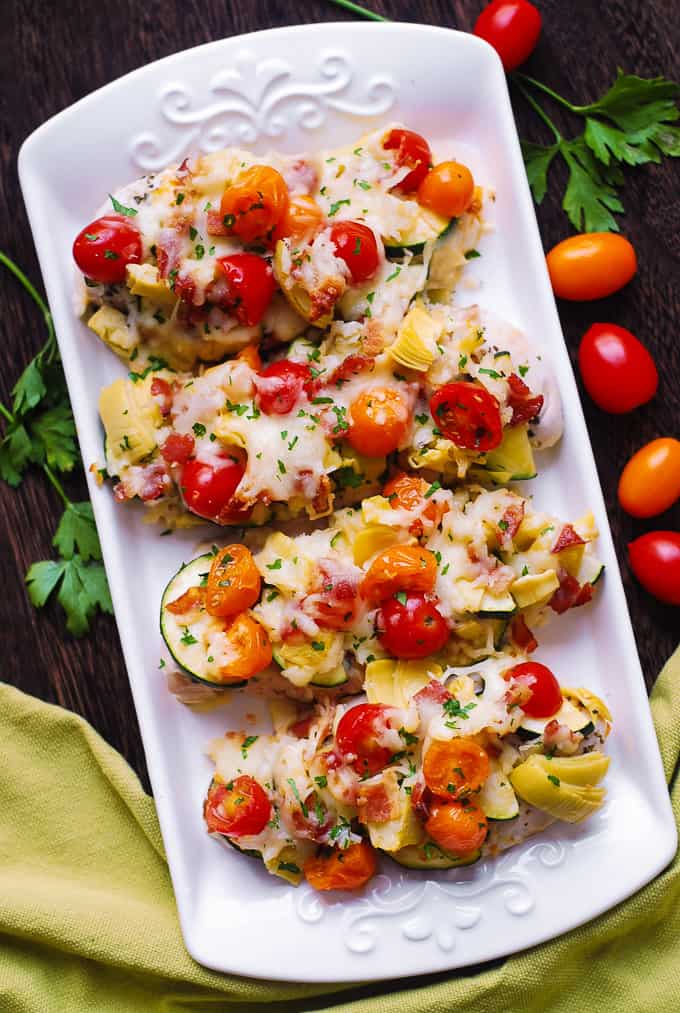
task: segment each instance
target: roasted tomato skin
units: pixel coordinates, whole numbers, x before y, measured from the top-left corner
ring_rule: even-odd
[[[225,783],[215,781],[211,784],[204,806],[204,818],[209,832],[222,834],[231,837],[253,836],[258,834],[264,829],[271,817],[272,808],[268,796],[258,781],[249,775],[240,775],[232,781]]]
[[[412,660],[426,657],[443,648],[450,635],[449,627],[434,603],[423,594],[410,592],[398,593],[394,596],[382,602],[377,618],[378,636],[381,644],[390,654],[399,659]]]
[[[627,513],[639,518],[648,518],[661,513],[670,508],[680,497],[680,441],[672,438],[660,438],[650,442],[636,452],[626,465],[619,480],[618,495],[620,504]]]
[[[506,72],[510,72],[525,62],[533,51],[540,35],[542,23],[541,15],[537,8],[527,0],[493,0],[479,14],[473,30],[474,34],[488,42],[498,53]]]
[[[558,682],[551,670],[546,666],[534,661],[521,663],[512,667],[506,675],[528,686],[531,690],[531,697],[521,705],[526,715],[532,718],[539,718],[550,717],[558,712],[563,702],[562,693]]]
[[[268,634],[264,627],[245,611],[233,617],[226,619],[225,635],[229,648],[230,661],[220,669],[220,681],[226,684],[248,680],[269,666],[272,661],[272,648]]]
[[[483,844],[488,832],[488,825],[486,817],[480,807],[469,798],[462,801],[445,802],[437,800],[430,806],[430,813],[425,825],[426,832],[438,845],[447,851],[461,855],[476,851]]]
[[[199,516],[217,523],[229,523],[236,517],[244,518],[244,512],[230,511],[229,504],[245,472],[245,452],[235,448],[229,455],[225,454],[219,458],[220,464],[200,461],[194,458],[189,460],[184,464],[181,475],[180,485],[183,497],[188,509]]]
[[[340,221],[331,226],[331,241],[335,249],[336,256],[343,260],[350,272],[352,283],[356,284],[367,281],[375,275],[380,262],[380,256],[375,236],[372,230],[363,223],[355,221]]]
[[[234,615],[252,606],[258,601],[261,588],[261,577],[249,549],[240,543],[223,547],[214,557],[210,569],[206,591],[206,610],[213,616],[225,617]]]
[[[648,592],[662,602],[672,605],[680,606],[680,533],[672,531],[653,531],[641,536],[628,545],[630,564],[636,578]]]
[[[376,856],[375,851],[366,840],[348,845],[347,849],[334,849],[311,858],[305,863],[303,870],[306,879],[314,889],[321,891],[358,889],[371,879],[376,870]]]
[[[360,593],[366,600],[377,603],[400,591],[414,591],[427,593],[433,590],[437,574],[437,561],[433,553],[419,546],[394,545],[378,554],[371,564],[360,585]]]
[[[609,296],[630,282],[637,270],[637,260],[633,246],[625,237],[613,232],[597,233],[593,232],[571,236],[554,246],[545,257],[554,293],[561,298],[572,301],[591,301]]]
[[[254,165],[244,170],[225,191],[221,200],[220,211],[223,225],[229,234],[235,235],[245,243],[259,243],[271,244],[274,232],[286,213],[289,200],[288,188],[281,174],[270,166]]]
[[[411,414],[405,397],[399,390],[389,387],[375,387],[361,393],[352,403],[349,410],[350,427],[346,437],[351,446],[359,453],[369,457],[382,457],[398,449],[405,439],[411,423]]]
[[[417,198],[420,205],[444,217],[453,218],[458,217],[468,210],[474,197],[474,179],[466,165],[451,161],[447,161],[434,166],[425,176],[418,188]]]
[[[140,233],[127,217],[111,213],[103,216],[87,225],[77,236],[73,245],[73,256],[78,267],[86,277],[101,284],[113,284],[125,281],[127,265],[139,263],[142,257],[142,243]]]
[[[226,280],[228,292],[222,304],[234,314],[241,325],[251,327],[260,323],[273,297],[276,285],[272,269],[268,261],[253,253],[244,252],[218,258],[217,263]]]
[[[432,161],[431,151],[428,143],[422,135],[403,128],[396,128],[391,130],[382,143],[385,150],[397,150],[396,160],[400,167],[409,167],[410,171],[398,185],[395,189],[402,193],[411,193],[417,190],[428,172]]]
[[[390,709],[384,705],[375,703],[367,703],[350,707],[339,721],[336,732],[336,747],[343,756],[353,755],[352,765],[357,774],[371,776],[377,773],[385,767],[393,755],[393,749],[379,743],[380,733],[390,726]]]
[[[461,736],[448,741],[434,740],[425,755],[423,765],[423,774],[427,787],[436,795],[446,798],[460,798],[480,789],[489,776],[490,768],[488,755],[484,749],[472,739]]]
[[[303,392],[312,394],[312,374],[309,365],[284,359],[272,363],[259,372],[254,379],[257,390],[257,405],[266,415],[286,415],[294,409]]]
[[[476,450],[480,452],[486,452],[499,446],[502,440],[503,429],[499,403],[496,398],[481,385],[468,381],[459,381],[446,384],[435,391],[430,400],[430,412],[435,423],[445,438],[449,439],[462,449]]]
[[[652,356],[642,343],[628,330],[615,324],[595,323],[585,332],[579,346],[578,361],[582,379],[588,394],[601,409],[613,414],[626,413],[647,402],[656,394],[658,383],[658,372]]]

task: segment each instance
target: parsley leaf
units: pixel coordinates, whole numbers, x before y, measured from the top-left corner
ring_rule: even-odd
[[[68,560],[46,560],[35,563],[29,568],[26,579],[30,600],[35,607],[43,607],[58,587],[57,599],[66,613],[67,628],[76,638],[88,633],[91,620],[98,609],[111,615],[112,606],[104,569],[101,563],[86,563],[80,556],[76,555]]]
[[[39,462],[46,461],[49,466],[61,471],[71,471],[80,458],[75,437],[76,431],[70,406],[67,402],[58,404],[42,413],[31,422],[30,428],[34,441],[35,455],[33,459]]]
[[[68,502],[66,506],[53,539],[52,543],[64,559],[72,559],[77,552],[83,560],[102,560],[101,551],[91,503],[86,501],[83,502]]]

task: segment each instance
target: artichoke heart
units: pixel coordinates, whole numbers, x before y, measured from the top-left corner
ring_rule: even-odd
[[[276,587],[279,591],[292,593],[310,590],[314,578],[315,568],[313,561],[301,551],[294,540],[281,532],[276,532],[269,536],[263,548],[255,557],[255,562],[265,582]]]
[[[549,758],[539,754],[532,755],[510,773],[509,778],[517,794],[528,803],[556,818],[571,823],[580,823],[602,807],[605,797],[605,789],[597,786],[606,773],[610,759],[597,751],[572,757]]]
[[[166,280],[161,278],[157,267],[150,264],[128,264],[126,270],[126,282],[131,294],[146,298],[155,303],[172,309],[178,301],[178,297],[174,294]]]
[[[368,821],[366,825],[368,830],[371,843],[374,847],[389,853],[394,853],[405,847],[420,844],[425,836],[422,824],[416,815],[410,801],[410,797],[400,791],[400,811],[397,817],[382,823]]]
[[[120,310],[108,305],[103,305],[88,319],[87,326],[107,345],[119,356],[126,360],[135,346],[137,340],[135,335],[130,328],[126,317]]]
[[[295,312],[318,328],[327,328],[333,320],[333,309],[324,314],[320,314],[315,308],[310,293],[298,282],[293,278],[290,269],[290,252],[284,240],[279,240],[276,246],[273,264],[274,274],[284,296]]]
[[[405,661],[398,661],[390,659],[383,659],[371,662],[366,666],[364,688],[368,701],[372,703],[378,702],[401,708],[408,708],[413,697],[433,680],[441,681],[443,672],[441,666],[429,660]]]
[[[322,677],[328,673],[338,673],[342,665],[344,653],[344,643],[342,635],[331,631],[319,631],[312,640],[298,644],[292,643],[283,643],[276,645],[273,649],[274,660],[282,669],[285,675],[294,685],[301,686],[306,685],[321,676],[321,684],[326,684]],[[342,681],[341,678],[334,679],[333,683]]]
[[[593,723],[596,724],[604,722],[608,731],[613,719],[611,714],[608,708],[601,698],[587,689],[583,688],[569,688],[563,687],[562,692],[565,698],[576,706],[579,706],[586,709]]]
[[[107,465],[111,474],[117,473],[114,462],[120,462],[127,465],[137,463],[157,449],[156,432],[162,421],[160,409],[150,393],[150,384],[153,378],[149,377],[145,380],[135,383],[125,378],[120,378],[101,391],[99,402],[99,412],[106,434]]]
[[[407,368],[425,372],[430,368],[437,352],[437,342],[442,332],[442,323],[435,320],[421,305],[416,305],[405,316],[398,330],[397,338],[388,350],[392,359]]]

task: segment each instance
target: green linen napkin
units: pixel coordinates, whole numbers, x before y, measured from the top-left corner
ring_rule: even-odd
[[[0,684],[0,1009],[5,1013],[178,1013],[190,1010],[224,1010],[233,1013],[260,1013],[275,1004],[274,1013],[332,1009],[337,1013],[577,1013],[594,1008],[600,1013],[664,1013],[680,1009],[680,862],[677,858],[655,881],[609,913],[559,939],[477,971],[361,986],[307,986],[245,979],[211,973],[192,961],[183,946],[154,806],[127,763],[78,716],[25,695],[11,687]],[[651,703],[676,817],[680,820],[680,786],[674,777],[680,754],[680,648],[664,668],[653,691]]]

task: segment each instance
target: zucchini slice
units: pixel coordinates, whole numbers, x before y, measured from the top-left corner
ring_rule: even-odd
[[[531,718],[525,716],[516,733],[519,737],[527,741],[536,740],[543,736],[546,724],[554,719],[565,725],[571,730],[585,736],[590,734],[595,729],[588,713],[576,706],[569,699],[564,699],[560,710],[549,718]]]
[[[482,787],[478,797],[479,806],[489,820],[500,821],[512,820],[519,815],[519,804],[514,790],[508,778],[498,767],[494,765],[488,778]]]
[[[577,575],[577,578],[580,584],[589,583],[594,586],[600,580],[604,573],[605,567],[598,559],[591,555],[586,551],[582,559]]]
[[[162,637],[173,659],[194,681],[216,688],[231,689],[246,685],[246,680],[224,683],[210,673],[210,663],[200,639],[194,637],[188,625],[181,615],[176,615],[169,611],[166,606],[177,599],[191,587],[204,585],[211,567],[213,557],[209,553],[196,558],[181,568],[171,579],[165,589],[161,600],[160,615],[160,628]]]
[[[421,844],[407,846],[393,853],[388,853],[390,858],[405,867],[414,870],[439,870],[472,865],[481,858],[481,850],[477,850],[464,855],[455,855],[446,851],[432,841],[427,840]]]
[[[477,615],[481,618],[507,619],[513,615],[517,610],[517,605],[512,595],[508,593],[500,597],[491,595],[488,591],[485,591]]]
[[[400,257],[409,252],[414,255],[422,253],[426,242],[444,237],[455,225],[456,219],[448,219],[426,209],[420,208],[416,219],[410,226],[393,236],[383,237],[387,257]]]

